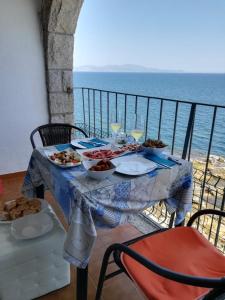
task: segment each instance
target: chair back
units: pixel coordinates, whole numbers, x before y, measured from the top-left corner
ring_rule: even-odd
[[[78,127],[69,124],[57,123],[51,123],[53,124],[48,124],[40,126],[31,132],[30,139],[33,149],[37,148],[36,147],[34,140],[34,135],[38,132],[41,138],[41,139],[43,146],[49,146],[59,144],[63,144],[70,143],[71,141],[72,131],[76,131],[76,130],[80,132],[85,136],[83,137],[88,137],[88,136],[85,131]]]

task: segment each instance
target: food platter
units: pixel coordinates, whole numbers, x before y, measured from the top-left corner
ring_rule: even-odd
[[[89,150],[85,149],[86,150],[80,149],[76,151],[85,159],[92,160],[94,160],[111,159],[125,155],[136,151],[139,150],[140,145],[134,145],[131,144],[120,147],[117,147],[111,148],[111,146],[109,145],[101,147],[99,147],[96,149]]]
[[[85,158],[88,159],[94,160],[111,159],[117,157],[125,153],[125,151],[123,150],[117,149],[119,150],[105,149],[102,149],[98,150],[86,151],[82,153]]]
[[[133,155],[131,156],[124,156],[113,159],[112,158],[112,162],[116,167],[116,172],[126,175],[137,176],[146,174],[152,171],[157,168],[157,164],[141,156],[137,155]]]
[[[54,164],[62,168],[74,167],[80,165],[82,160],[80,156],[77,152],[70,148],[61,151],[45,150],[45,154],[49,160],[50,161]]]

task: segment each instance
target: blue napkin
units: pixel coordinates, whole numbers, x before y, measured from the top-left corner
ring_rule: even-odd
[[[100,143],[103,145],[95,146],[87,141],[81,141],[77,143],[89,149],[102,146],[109,144],[109,142],[104,141],[97,138],[93,138],[89,140],[91,142]]]
[[[55,145],[55,148],[59,151],[64,151],[66,149],[71,148],[71,144],[57,144],[59,145]]]
[[[176,165],[176,163],[161,156],[157,156],[152,154],[145,154],[144,156],[145,158],[150,160],[158,164],[162,164],[168,166],[168,167],[172,167],[172,166]]]

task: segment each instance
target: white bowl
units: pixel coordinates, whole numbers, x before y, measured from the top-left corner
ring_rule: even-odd
[[[90,168],[98,163],[96,161],[84,160],[83,163],[83,165],[87,172],[88,176],[89,176],[94,179],[98,180],[102,180],[110,176],[115,172],[116,168],[112,163],[112,168],[108,170],[102,171],[91,171]]]
[[[146,154],[152,154],[158,156],[159,156],[164,152],[167,147],[167,146],[161,148],[145,147],[143,145],[144,151]]]
[[[11,223],[11,232],[13,236],[17,239],[30,239],[38,237],[45,234],[51,230],[52,230],[53,226],[53,222],[51,217],[46,213],[42,212],[39,213],[25,216],[22,218],[17,219]]]

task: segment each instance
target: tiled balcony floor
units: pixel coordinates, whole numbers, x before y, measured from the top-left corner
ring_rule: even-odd
[[[127,224],[108,231],[110,230],[100,230],[98,233],[98,237],[89,266],[89,276],[88,299],[94,299],[99,272],[103,254],[107,246],[115,242],[122,242],[133,238],[140,235],[140,233],[136,228],[129,224]],[[102,300],[109,300],[126,299],[133,300],[138,300],[143,299],[135,288],[131,281],[123,274],[122,274],[105,282]],[[3,177],[4,193],[0,198],[0,206],[6,200],[13,199],[20,196],[20,191],[23,180],[23,174],[16,175],[7,177]],[[71,284],[66,287],[42,297],[38,298],[40,300],[69,300],[76,299],[75,292],[76,271],[71,267]],[[67,227],[62,213],[50,193],[46,193],[46,198],[53,207],[62,222]]]

